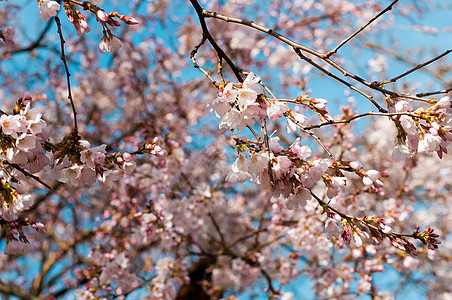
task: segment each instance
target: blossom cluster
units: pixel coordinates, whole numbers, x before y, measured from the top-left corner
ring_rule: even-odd
[[[325,229],[329,235],[341,239],[347,246],[352,240],[356,247],[361,247],[365,241],[370,240],[379,245],[386,237],[394,247],[413,256],[418,255],[414,244],[408,241],[407,237],[409,237],[420,240],[431,250],[435,250],[441,242],[437,239],[439,235],[435,234],[433,229],[429,227],[423,232],[419,232],[418,226],[411,235],[398,233],[394,232],[391,226],[395,223],[393,218],[377,218],[370,216],[359,218],[346,215],[341,215],[330,210],[327,204],[323,204],[324,211],[328,216],[325,222]]]
[[[17,191],[18,179],[23,178],[25,171],[33,174],[37,173],[43,169],[49,162],[41,143],[47,139],[49,133],[45,130],[46,122],[41,119],[41,115],[37,109],[30,108],[31,102],[31,98],[19,99],[12,115],[4,114],[0,116],[0,159],[3,163],[1,172],[2,200],[0,211],[0,215],[4,220],[11,221],[17,219],[17,214],[24,210],[29,208],[33,203],[30,195],[22,195]]]
[[[174,299],[176,295],[176,291],[175,286],[179,286],[183,284],[188,284],[190,281],[186,267],[188,264],[187,260],[183,257],[179,258],[166,257],[161,259],[157,261],[155,266],[156,276],[152,279],[150,289],[150,294],[145,298],[150,300],[165,299]]]
[[[86,1],[82,3],[78,3],[70,1],[64,1],[64,9],[69,21],[72,23],[76,30],[77,35],[80,36],[91,31],[91,29],[84,15],[77,9],[76,5],[80,5],[83,9],[92,13],[96,16],[96,20],[100,23],[103,29],[103,36],[99,44],[98,49],[100,53],[113,52],[121,48],[122,44],[121,40],[114,35],[108,25],[114,27],[120,26],[120,22],[113,18],[118,18],[126,24],[129,25],[136,25],[140,23],[134,18],[119,14],[115,12],[108,13],[96,5],[103,3],[103,0],[93,0],[91,1]],[[61,7],[60,4],[52,0],[38,0],[39,6],[43,20],[46,21],[50,18],[56,16]],[[8,44],[7,40],[12,41],[11,39],[4,39]]]
[[[268,150],[263,141],[253,143],[247,139],[242,140],[235,138],[238,156],[226,177],[227,181],[243,183],[248,179],[258,186],[264,188],[271,188],[273,197],[282,199],[290,210],[303,205],[311,198],[311,190],[317,182],[323,181],[327,190],[326,194],[329,199],[333,198],[339,194],[341,187],[345,186],[347,180],[336,167],[340,166],[345,168],[361,177],[365,186],[375,190],[384,185],[379,179],[380,175],[378,171],[374,170],[365,171],[359,162],[335,162],[330,159],[311,158],[312,151],[309,146],[303,145],[298,137],[287,150],[279,144],[279,137],[268,137]],[[219,129],[236,129],[240,131],[247,127],[251,128],[257,121],[261,122],[266,118],[275,121],[284,116],[287,120],[287,130],[289,134],[294,132],[307,121],[305,116],[290,109],[287,104],[277,99],[271,99],[265,96],[259,83],[260,79],[251,72],[241,84],[227,83],[225,87],[220,87],[217,98],[207,102],[207,108],[214,112],[217,117],[221,118]],[[328,121],[332,120],[326,109],[327,100],[304,96],[296,99],[295,102],[302,104],[318,114],[321,120]],[[328,173],[329,168],[337,171]]]
[[[313,196],[329,214],[325,227],[330,236],[335,236],[348,245],[352,239],[357,247],[361,247],[364,240],[370,240],[379,245],[385,237],[389,239],[393,246],[412,255],[416,255],[416,248],[406,237],[420,239],[431,248],[437,246],[436,234],[424,233],[429,236],[422,238],[415,233],[408,235],[394,233],[391,227],[393,220],[370,217],[359,218],[339,213],[333,213],[333,209],[311,192],[321,181],[326,189],[326,197],[333,200],[347,184],[348,179],[343,172],[355,173],[361,179],[365,190],[371,193],[380,193],[384,185],[379,170],[365,170],[359,161],[334,160],[313,157],[310,147],[302,144],[299,137],[287,148],[281,146],[279,137],[263,135],[264,141],[258,139],[255,143],[246,138],[242,139],[233,134],[238,155],[226,176],[227,182],[242,183],[249,180],[260,188],[269,189],[274,202],[281,201],[290,210],[305,205]],[[289,134],[298,128],[302,129],[307,117],[291,110],[286,103],[275,99],[269,99],[261,92],[260,79],[251,72],[243,82],[238,84],[228,83],[224,87],[220,86],[217,98],[207,102],[207,107],[221,119],[219,129],[244,130],[247,126],[251,131],[256,122],[262,122],[266,118],[275,121],[283,116],[287,117],[287,130]],[[415,151],[444,153],[450,135],[450,114],[452,110],[449,98],[443,98],[427,110],[420,109],[413,113],[416,123],[409,114],[402,114],[412,110],[408,102],[399,100],[390,108],[390,113],[396,113],[394,119],[403,132],[407,144],[416,145]],[[320,120],[324,122],[335,122],[326,109],[326,100],[304,96],[297,98],[294,102],[304,105],[318,114]],[[435,139],[438,143],[434,144]]]
[[[159,140],[156,136],[132,154],[126,152],[113,154],[107,154],[105,143],[99,146],[92,147],[89,142],[72,133],[68,135],[60,142],[55,144],[51,143],[49,138],[51,133],[38,108],[31,108],[33,99],[27,96],[18,100],[12,114],[3,113],[0,117],[0,159],[1,163],[0,178],[1,197],[0,214],[1,219],[5,222],[3,228],[10,228],[12,233],[19,219],[19,213],[30,208],[34,202],[31,195],[19,192],[22,183],[27,177],[36,180],[50,189],[44,181],[57,181],[75,186],[91,185],[98,181],[101,187],[111,188],[114,182],[118,180],[122,174],[131,175],[137,166],[132,155],[148,153],[160,157],[165,157],[168,153],[159,146]],[[25,236],[21,231],[20,240],[14,239],[14,234],[10,235],[5,251],[10,252],[22,244],[24,255],[29,246]],[[34,226],[35,222],[30,220],[20,226]]]
[[[402,113],[402,115],[392,118],[398,130],[397,144],[393,153],[393,157],[410,157],[416,153],[436,153],[441,158],[443,153],[447,153],[447,147],[452,139],[452,103],[449,97],[444,97],[428,108],[421,107],[413,111],[412,103],[406,100],[396,99],[393,103],[388,100],[389,112],[396,113]]]

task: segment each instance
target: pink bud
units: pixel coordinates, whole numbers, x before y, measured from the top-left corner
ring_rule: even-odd
[[[96,13],[97,16],[99,20],[103,22],[107,22],[109,20],[109,16],[108,15],[104,10],[99,9]]]
[[[9,26],[7,27],[6,27],[2,29],[2,33],[6,40],[7,39],[12,39],[13,35],[14,37],[15,31],[14,27],[10,26]]]
[[[134,19],[136,18],[130,17],[124,17],[123,21],[127,24],[130,25],[135,25],[139,24],[138,20]]]

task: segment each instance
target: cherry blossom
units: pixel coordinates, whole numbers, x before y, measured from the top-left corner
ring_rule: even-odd
[[[109,32],[106,36],[105,33],[102,39],[98,46],[98,52],[103,53],[107,52],[111,53],[121,48],[122,46],[122,42],[114,35],[110,33]]]
[[[39,5],[41,12],[42,18],[45,22],[46,21],[50,18],[56,16],[57,12],[60,8],[60,4],[57,3],[57,2],[50,0],[41,0],[39,1]]]

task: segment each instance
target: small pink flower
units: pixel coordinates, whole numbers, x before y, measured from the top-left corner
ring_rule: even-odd
[[[285,112],[289,109],[287,105],[284,104],[277,101],[273,103],[272,104],[271,106],[267,107],[267,114],[270,120],[275,121],[279,118],[282,117]]]

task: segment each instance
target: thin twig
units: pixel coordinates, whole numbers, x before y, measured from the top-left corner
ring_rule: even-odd
[[[444,89],[439,91],[429,92],[416,94],[416,96],[420,97],[424,97],[438,94],[448,93],[452,91],[452,88],[447,88],[449,89]]]
[[[367,116],[388,116],[386,117],[397,116],[406,115],[411,117],[414,118],[421,118],[421,117],[417,115],[410,112],[387,113],[381,113],[370,111],[370,112],[357,115],[354,116],[346,119],[340,120],[331,120],[320,124],[303,126],[304,129],[309,130],[316,128],[318,128],[329,125],[338,124],[345,124],[349,123],[354,120]]]
[[[221,231],[220,227],[214,218],[211,212],[209,212],[208,215],[212,222],[214,226],[220,237],[222,245],[225,247],[226,247],[226,244],[224,236],[222,232]]]
[[[391,4],[371,19],[364,25],[344,40],[332,50],[324,54],[324,58],[329,58],[329,57],[337,52],[339,48],[340,48],[357,35],[373,22],[379,18],[384,14],[392,9],[392,7],[400,0],[394,0]]]
[[[381,112],[386,112],[386,110],[381,107],[378,103],[376,103],[372,96],[365,93],[351,84],[335,75],[325,69],[304,55],[303,55],[299,49],[294,49],[294,50],[299,57],[327,75],[335,79],[348,87],[352,90],[357,92],[365,97]]]
[[[189,56],[192,61],[194,67],[200,70],[218,89],[219,85],[210,75],[210,74],[201,67],[198,64],[195,57],[200,47],[204,44],[207,39],[206,33],[205,35],[203,32],[202,38],[199,44],[195,46],[195,47],[191,52],[190,56]]]
[[[377,44],[368,41],[364,43],[364,47],[365,46],[372,49],[373,50],[377,50],[380,52],[392,57],[413,67],[413,68],[417,66],[417,62],[411,60],[406,56],[400,54],[392,50]],[[418,70],[427,73],[431,76],[432,76],[443,85],[447,85],[447,83],[442,76],[430,69],[425,67],[422,68]]]
[[[71,104],[72,109],[73,113],[74,123],[74,135],[77,139],[79,137],[78,133],[77,118],[77,114],[74,102],[71,91],[70,77],[71,75],[69,71],[65,54],[64,47],[65,41],[63,37],[60,20],[58,16],[54,16],[58,29],[58,33],[60,38],[61,52],[61,60],[63,61],[66,73],[67,82],[68,90],[68,98]]]
[[[398,80],[408,75],[413,72],[422,68],[438,60],[443,57],[452,52],[452,49],[449,49],[436,57],[424,63],[418,65],[402,74],[391,79],[380,82],[379,81],[379,85],[396,82]]]

